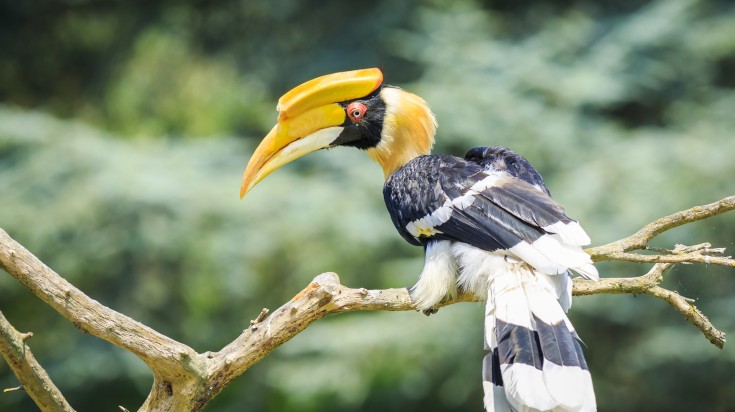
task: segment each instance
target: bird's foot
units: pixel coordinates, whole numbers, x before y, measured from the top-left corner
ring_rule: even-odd
[[[416,307],[418,311],[421,311],[424,315],[429,316],[438,312],[439,308],[432,305],[427,305],[427,300],[425,299],[425,295],[421,293],[419,289],[419,285],[418,284],[408,288],[408,291],[412,301]]]
[[[427,316],[429,316],[437,313],[439,309],[434,307],[430,307],[430,308],[422,310],[422,313]]]

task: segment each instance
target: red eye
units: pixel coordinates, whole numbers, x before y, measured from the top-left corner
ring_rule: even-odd
[[[367,107],[363,104],[359,102],[351,102],[347,107],[347,113],[350,120],[354,123],[362,119],[367,111]]]

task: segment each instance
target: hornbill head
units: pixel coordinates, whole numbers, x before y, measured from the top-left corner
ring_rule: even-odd
[[[396,87],[382,84],[383,76],[379,69],[373,68],[330,74],[305,82],[283,95],[278,102],[277,109],[279,113],[277,123],[258,146],[250,160],[244,173],[240,194],[241,198],[267,175],[287,163],[316,150],[340,146],[351,146],[364,150],[382,167],[386,178],[394,171],[415,157],[429,153],[433,145],[436,126],[435,117],[423,99]]]

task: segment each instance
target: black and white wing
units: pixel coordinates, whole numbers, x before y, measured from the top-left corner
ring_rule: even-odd
[[[395,226],[406,240],[414,244],[426,244],[432,240],[449,240],[462,242],[484,250],[508,254],[524,261],[542,273],[559,274],[571,269],[590,279],[599,278],[589,257],[580,247],[589,243],[590,239],[578,223],[567,216],[561,206],[550,197],[538,173],[521,157],[512,152],[491,151],[489,155],[465,160],[451,156],[435,155],[418,157],[393,173],[385,183],[384,197]],[[524,161],[518,162],[508,156],[508,152]],[[502,159],[506,167],[499,167]]]

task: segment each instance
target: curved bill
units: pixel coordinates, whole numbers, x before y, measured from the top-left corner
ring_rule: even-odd
[[[250,160],[244,173],[240,193],[241,198],[266,176],[285,164],[311,152],[331,146],[342,132],[346,117],[345,109],[338,103],[365,97],[380,87],[383,77],[380,69],[372,68],[331,74],[317,78],[301,84],[282,96],[279,100],[277,108],[279,112],[278,122],[258,146]]]
[[[256,149],[248,164],[244,173],[240,193],[241,198],[260,181],[275,170],[287,163],[314,151],[328,147],[335,141],[343,129],[340,125],[344,123],[346,115],[344,109],[337,103],[311,109],[293,118],[278,122],[263,140]]]

